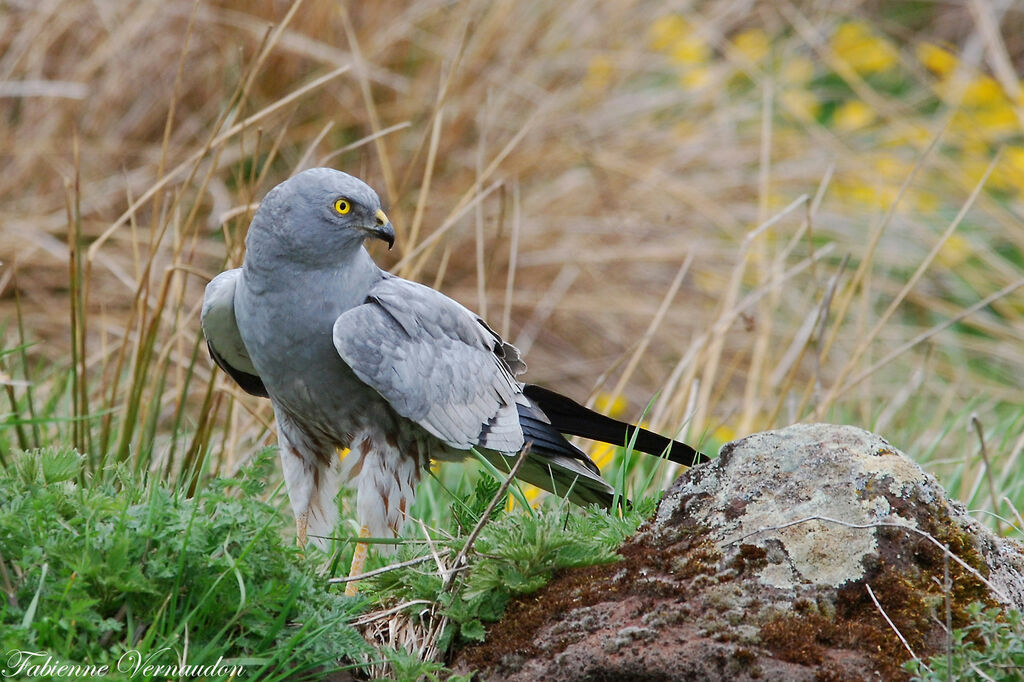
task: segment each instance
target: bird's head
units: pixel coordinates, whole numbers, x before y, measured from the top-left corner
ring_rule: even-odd
[[[330,168],[313,168],[297,174],[274,188],[266,195],[254,217],[247,241],[247,248],[280,249],[291,259],[313,262],[335,260],[340,253],[359,248],[367,238],[382,239],[392,248],[395,237],[393,226],[382,209],[378,195],[370,186],[354,176]]]

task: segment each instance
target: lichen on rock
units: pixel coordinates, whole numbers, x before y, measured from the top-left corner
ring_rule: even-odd
[[[682,479],[664,499],[649,533],[656,533],[685,504],[688,518],[709,528],[708,536],[720,551],[729,554],[740,541],[760,546],[777,540],[786,560],[768,563],[756,573],[763,584],[784,589],[810,584],[835,588],[864,577],[878,551],[880,530],[901,526],[922,531],[917,522],[924,506],[940,503],[939,516],[948,516],[968,532],[982,529],[948,500],[937,482],[881,438],[855,427],[814,424],[793,426],[783,430],[756,434],[724,447],[718,461],[700,475]],[[996,595],[1005,604],[1021,603],[1021,594]]]
[[[504,620],[491,629],[486,643],[462,652],[456,667],[485,670],[486,680],[524,680],[557,676],[565,680],[600,679],[859,679],[876,675],[889,679],[904,675],[899,665],[910,656],[880,611],[884,611],[919,657],[936,653],[945,646],[944,612],[948,600],[954,627],[966,625],[966,607],[973,601],[1024,609],[1024,555],[1019,545],[990,533],[947,496],[937,482],[883,439],[855,427],[813,424],[756,434],[725,446],[716,460],[683,473],[665,495],[654,518],[621,548],[622,563],[565,572],[540,592],[513,602]]]

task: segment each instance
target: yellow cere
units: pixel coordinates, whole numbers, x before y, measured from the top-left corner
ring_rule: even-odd
[[[351,210],[352,205],[350,201],[344,198],[338,198],[334,204],[334,208],[336,212],[342,215],[348,214]]]

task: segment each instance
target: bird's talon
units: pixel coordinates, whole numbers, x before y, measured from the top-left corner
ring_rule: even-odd
[[[357,542],[355,548],[349,576],[350,579],[362,575],[367,556],[368,548],[367,543]],[[347,584],[345,596],[355,596],[358,592],[358,580],[353,580]],[[365,526],[361,526],[358,537],[363,538],[369,537],[369,529]]]

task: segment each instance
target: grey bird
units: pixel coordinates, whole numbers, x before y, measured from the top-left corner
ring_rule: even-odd
[[[526,443],[532,445],[517,475],[521,479],[580,504],[613,505],[614,492],[589,457],[562,435],[577,435],[660,455],[690,467],[706,457],[687,445],[598,414],[557,393],[517,380],[526,368],[517,349],[500,338],[479,316],[437,291],[380,270],[363,246],[366,239],[380,239],[392,246],[396,235],[373,189],[355,177],[333,169],[317,168],[299,173],[271,190],[261,202],[248,231],[243,267],[221,273],[206,286],[201,322],[213,360],[247,392],[271,399],[276,419],[282,468],[301,544],[308,538],[324,547],[338,519],[334,499],[342,482],[356,487],[356,513],[361,537],[397,537],[411,507],[422,470],[433,460],[461,460],[474,449],[506,473]],[[352,574],[361,573],[366,547],[359,544]]]

